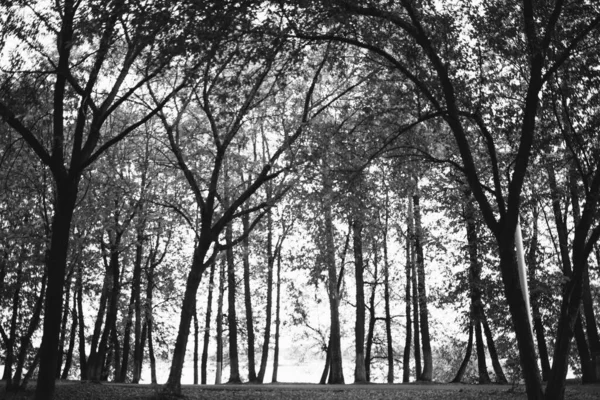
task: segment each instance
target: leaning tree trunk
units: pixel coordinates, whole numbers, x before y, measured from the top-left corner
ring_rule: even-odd
[[[487,318],[483,310],[480,310],[480,314],[482,315],[482,324],[484,329],[484,333],[486,337],[487,347],[489,352],[497,382],[504,384],[508,382],[501,365],[499,359],[492,333],[488,323]]]
[[[72,279],[74,271],[74,266],[72,263],[67,275],[65,287],[65,297],[63,311],[63,315],[61,321],[60,336],[59,340],[58,355],[57,354],[58,359],[56,371],[56,379],[59,379],[61,375],[62,363],[62,359],[64,355],[64,347],[65,343],[68,318],[71,313],[69,308],[70,300],[71,287]]]
[[[465,356],[463,359],[455,377],[450,383],[460,383],[462,380],[467,367],[470,361],[472,351],[473,339],[473,319],[469,315],[469,330],[468,341]]]
[[[419,380],[427,381],[431,381],[433,372],[432,358],[432,354],[429,329],[426,287],[425,279],[424,258],[423,250],[424,242],[424,238],[421,220],[420,195],[413,195],[414,207],[415,231],[415,246],[417,258],[418,286],[418,293],[420,317],[420,324],[422,341],[423,357],[423,370]]]
[[[194,326],[194,342],[193,365],[193,384],[198,386],[198,362],[199,356],[198,358],[199,353],[198,349],[199,345],[199,328],[197,312],[197,301],[194,308],[193,322]]]
[[[69,344],[65,360],[65,365],[61,375],[61,379],[65,380],[68,378],[71,367],[77,333],[78,320],[76,296],[74,295],[73,301],[72,316],[72,320],[69,339]]]

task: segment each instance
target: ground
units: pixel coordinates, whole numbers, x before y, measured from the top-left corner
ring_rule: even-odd
[[[440,384],[404,384],[336,385],[332,386],[308,384],[281,384],[251,385],[239,385],[199,386],[183,385],[184,399],[221,400],[239,399],[258,400],[268,399],[287,400],[390,400],[414,399],[441,400],[483,400],[526,399],[524,386],[494,385]],[[149,385],[117,384],[107,383],[97,384],[85,382],[70,381],[57,383],[55,400],[160,400],[164,399],[158,395],[160,388]],[[600,400],[600,385],[588,385],[570,384],[567,389],[565,398],[575,400]],[[35,382],[32,383],[27,391],[18,393],[6,393],[4,382],[0,382],[0,400],[27,400],[33,397]]]

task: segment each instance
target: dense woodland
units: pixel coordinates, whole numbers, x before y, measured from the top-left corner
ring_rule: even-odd
[[[139,383],[145,370],[156,384],[158,363],[170,365],[163,392],[179,394],[184,366],[194,366],[194,383],[277,382],[280,352],[292,342],[306,344],[302,351],[324,362],[320,383],[442,381],[495,382],[524,381],[529,399],[562,399],[568,371],[587,383],[600,381],[600,343],[597,324],[600,302],[600,5],[592,0],[390,1],[328,1],[12,0],[0,5],[0,343],[7,390],[17,390],[36,378],[36,399],[52,398],[56,378]],[[525,260],[526,274],[519,276],[519,258]]]

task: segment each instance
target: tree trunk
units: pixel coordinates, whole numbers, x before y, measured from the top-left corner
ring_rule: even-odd
[[[370,369],[372,357],[371,355],[374,337],[374,332],[376,320],[375,308],[376,306],[375,300],[378,281],[379,278],[378,273],[379,260],[378,259],[378,248],[377,250],[378,243],[374,240],[373,247],[374,260],[373,265],[373,282],[371,285],[371,293],[369,301],[369,321],[365,357],[365,366],[367,381],[370,381]]]
[[[113,362],[114,370],[114,375],[113,379],[115,380],[121,376],[121,367],[122,363],[121,350],[117,331],[116,326],[116,322],[114,322],[111,331],[111,340],[113,344],[114,353],[114,364]]]
[[[410,243],[411,250],[410,254],[411,260],[410,264],[411,268],[412,289],[413,329],[415,369],[415,380],[421,380],[422,369],[421,362],[420,325],[419,320],[419,302],[417,288],[417,269],[415,252],[416,254],[416,244],[414,226],[414,216],[413,203],[410,195],[408,198],[408,236],[410,239],[411,245]]]
[[[197,312],[197,301],[194,307],[193,323],[194,325],[194,343],[193,366],[193,384],[198,385],[198,358],[199,353],[198,349],[199,345],[199,328]]]
[[[66,356],[65,360],[65,364],[64,368],[62,372],[61,379],[64,380],[68,379],[69,374],[72,363],[72,359],[74,351],[75,344],[77,333],[78,320],[76,295],[74,295],[73,301],[72,316],[72,320],[69,341],[69,345]]]
[[[216,262],[212,262],[211,265],[208,288],[208,295],[204,331],[203,350],[201,358],[201,384],[207,384],[207,380],[208,354],[210,338],[210,331],[212,311],[212,301],[214,285],[214,276],[216,265],[215,267]]]
[[[279,354],[280,340],[280,315],[281,293],[281,253],[280,250],[277,254],[277,277],[276,290],[275,333],[274,342],[275,340],[274,349],[273,362],[273,366],[272,383],[278,382],[277,377],[278,379]]]
[[[412,242],[411,233],[407,229],[406,242],[406,262],[405,273],[406,277],[405,290],[405,310],[406,326],[405,343],[403,357],[403,383],[408,383],[410,379],[410,350],[412,339],[411,301],[412,300],[411,291],[412,251],[411,252]]]
[[[329,340],[326,350],[326,357],[325,364],[321,377],[319,384],[323,384],[322,385],[327,383],[327,378],[328,378],[331,365],[331,352],[330,348],[331,344],[331,340]]]
[[[219,281],[219,293],[217,305],[216,328],[217,332],[216,339],[216,371],[215,384],[221,384],[223,363],[223,311],[224,293],[225,287],[224,287],[226,263],[225,258],[222,258],[222,263],[220,268]]]
[[[328,285],[330,309],[330,339],[331,359],[329,379],[328,384],[343,384],[344,380],[342,363],[341,340],[339,312],[339,294],[337,280],[337,272],[335,256],[334,231],[332,212],[333,202],[332,183],[326,166],[323,175],[323,203],[325,227],[326,256],[328,271]]]
[[[464,217],[466,228],[468,246],[469,262],[469,283],[471,299],[471,308],[470,317],[472,321],[470,328],[472,330],[474,325],[475,330],[476,348],[478,367],[479,384],[486,384],[490,382],[489,375],[487,369],[483,339],[481,326],[483,317],[483,310],[481,290],[481,267],[479,262],[478,247],[478,237],[474,203],[471,194],[470,189],[466,188],[464,193],[465,197]]]
[[[390,307],[390,291],[389,272],[388,245],[387,236],[388,232],[389,204],[386,191],[385,225],[384,223],[383,240],[384,264],[384,295],[385,317],[386,340],[387,346],[387,356],[388,366],[387,383],[394,383],[394,358],[392,336],[391,326],[392,324],[392,319]]]
[[[236,300],[236,284],[234,255],[232,247],[233,239],[233,228],[231,222],[226,226],[226,241],[228,247],[226,251],[228,286],[228,312],[227,319],[228,323],[229,341],[230,372],[229,383],[241,383],[241,379],[239,371],[238,338],[236,308],[235,302]]]
[[[40,350],[40,364],[34,400],[42,400],[54,397],[55,385],[55,373],[58,360],[57,354],[60,329],[60,320],[62,312],[63,292],[71,223],[77,197],[79,175],[75,173],[68,177],[62,177],[55,175],[56,185],[55,209],[52,224],[52,231],[46,265],[48,273],[47,294],[45,298],[43,335]]]
[[[484,333],[486,337],[487,347],[489,352],[497,382],[503,384],[508,382],[506,378],[500,363],[493,336],[486,317],[482,309],[480,312],[482,316],[482,324],[484,329]]]
[[[356,288],[356,308],[355,331],[355,383],[366,383],[369,379],[369,374],[368,372],[370,363],[369,356],[365,357],[365,312],[364,281],[363,274],[364,270],[362,240],[362,215],[358,215],[356,215],[353,226],[353,241],[355,270]],[[371,319],[374,326],[374,309],[370,309]],[[372,341],[372,332],[369,328],[369,336]],[[373,290],[372,300],[374,300],[375,284]],[[367,346],[367,352],[370,352],[370,343]],[[374,303],[370,305],[374,308]],[[357,211],[358,214],[362,211]]]
[[[186,350],[194,308],[197,291],[203,273],[207,266],[204,261],[207,252],[211,244],[211,240],[201,236],[195,249],[191,268],[187,278],[185,291],[181,309],[180,322],[168,380],[164,388],[165,392],[177,394],[181,394],[181,378],[185,357]],[[151,342],[151,326],[149,323],[149,349]]]
[[[250,283],[250,263],[249,259],[250,255],[249,237],[248,237],[250,228],[249,215],[245,214],[242,218],[243,232],[244,238],[242,242],[244,295],[245,308],[246,312],[246,321],[247,339],[248,347],[247,351],[249,374],[249,382],[254,383],[258,382],[255,366],[255,340],[254,325],[252,307],[252,297]]]
[[[261,361],[257,380],[259,383],[263,383],[267,365],[271,332],[272,312],[272,300],[273,272],[275,259],[275,255],[273,253],[273,233],[272,212],[270,208],[267,211],[267,288],[266,311],[265,329],[261,355]],[[269,203],[271,199],[270,192],[270,186],[267,189],[267,203]],[[274,253],[278,254],[278,249],[276,248]]]
[[[14,360],[14,350],[16,337],[18,310],[19,312],[20,293],[22,286],[22,269],[19,264],[16,270],[16,282],[12,302],[12,312],[10,322],[9,334],[4,338],[6,347],[6,354],[4,364],[4,370],[2,380],[6,381],[7,388],[12,386],[12,371]]]
[[[467,367],[470,361],[472,351],[473,339],[473,320],[470,315],[469,320],[469,330],[468,341],[465,356],[459,368],[455,377],[450,383],[460,383],[462,380]]]
[[[542,372],[542,380],[547,382],[550,370],[550,366],[547,347],[545,338],[544,327],[542,322],[539,303],[540,297],[540,289],[538,289],[539,284],[536,277],[537,265],[538,233],[538,224],[539,210],[536,202],[533,207],[533,227],[530,248],[527,257],[527,262],[529,269],[529,280],[532,287],[530,296],[531,300],[532,313],[534,329],[538,346],[538,351]]]
[[[65,287],[65,298],[61,323],[59,343],[58,354],[58,359],[56,371],[56,379],[59,379],[61,375],[62,363],[62,359],[64,355],[64,346],[65,342],[68,318],[71,313],[69,307],[70,301],[70,297],[72,278],[74,271],[74,267],[72,264],[67,275]]]
[[[418,293],[420,317],[420,324],[422,341],[423,357],[423,370],[419,380],[427,381],[431,381],[433,370],[428,317],[427,299],[425,279],[424,258],[423,250],[424,238],[422,226],[421,222],[420,195],[413,195],[414,207],[415,231],[415,245],[417,260]]]
[[[83,298],[82,267],[80,263],[78,267],[77,284],[77,305],[78,327],[79,325],[78,334],[79,352],[80,374],[80,379],[85,380],[89,379],[87,374],[88,370],[86,352],[86,344],[85,327],[83,309]]]
[[[14,375],[12,379],[12,388],[16,389],[20,387],[22,373],[26,360],[28,351],[31,344],[31,340],[37,329],[38,328],[46,291],[47,274],[45,270],[42,280],[40,292],[35,304],[29,323],[27,330],[21,339],[21,345],[17,359],[17,363]],[[8,380],[6,386],[7,390],[11,389],[11,382]]]

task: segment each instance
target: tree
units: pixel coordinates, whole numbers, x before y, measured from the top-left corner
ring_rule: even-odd
[[[48,271],[47,294],[44,309],[44,332],[41,347],[40,368],[36,393],[36,399],[53,397],[64,286],[71,223],[77,202],[79,185],[83,172],[114,144],[122,140],[151,118],[164,103],[164,98],[149,112],[141,113],[130,123],[119,121],[110,129],[103,129],[110,116],[118,114],[145,83],[149,82],[167,68],[177,46],[168,43],[174,21],[171,8],[153,3],[142,9],[140,5],[116,0],[106,4],[102,2],[78,2],[66,0],[54,4],[49,9],[44,2],[30,4],[10,3],[2,6],[3,14],[14,15],[20,12],[27,12],[32,19],[12,18],[7,32],[27,56],[35,57],[40,72],[31,72],[24,64],[13,73],[2,72],[3,88],[0,100],[0,115],[3,121],[19,134],[51,172],[54,185],[54,196],[51,239],[46,260]],[[48,97],[36,96],[37,108],[14,97],[15,91],[33,90]],[[56,51],[52,51],[46,38],[52,38]],[[37,124],[38,117],[45,114],[44,122]],[[114,71],[119,71],[114,80],[108,77]],[[19,60],[13,58],[17,66]]]

